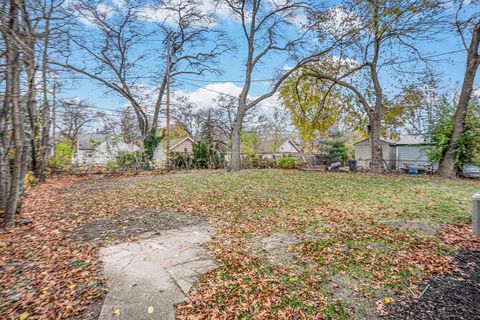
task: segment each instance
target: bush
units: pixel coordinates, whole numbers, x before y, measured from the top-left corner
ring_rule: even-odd
[[[127,152],[123,153],[119,153],[116,158],[116,161],[120,167],[120,168],[128,170],[135,169],[137,168],[137,164],[139,163],[139,157],[137,153],[135,152]]]
[[[106,174],[110,174],[117,173],[120,171],[120,166],[116,160],[111,160],[109,161],[108,161],[106,166],[102,169],[102,173]]]
[[[106,174],[117,173],[121,171],[135,171],[139,170],[142,163],[142,158],[140,153],[134,152],[124,152],[126,153],[121,153],[117,155],[115,160],[108,161],[106,166],[101,171]]]
[[[224,167],[225,165],[225,153],[214,141],[210,140],[201,140],[193,144],[193,166],[196,168],[214,169]]]
[[[299,163],[299,161],[297,158],[293,157],[282,157],[278,159],[277,164],[279,168],[286,169],[292,169],[297,167]]]
[[[251,155],[245,157],[242,162],[242,167],[245,169],[262,169],[275,168],[276,166],[276,162],[274,159],[264,158],[258,155]]]
[[[170,156],[170,164],[173,169],[187,169],[192,167],[193,159],[192,155],[187,153],[173,152]]]
[[[57,144],[55,148],[55,155],[50,157],[48,161],[48,167],[50,171],[59,171],[66,170],[71,164],[72,156],[73,152],[70,141],[65,140]]]

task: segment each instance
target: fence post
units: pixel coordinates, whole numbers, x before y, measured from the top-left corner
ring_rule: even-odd
[[[473,195],[473,200],[472,219],[472,223],[473,235],[476,236],[480,236],[480,193],[477,193]]]

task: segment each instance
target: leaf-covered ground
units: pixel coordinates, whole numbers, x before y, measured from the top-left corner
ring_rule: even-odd
[[[190,294],[191,302],[177,307],[177,317],[181,319],[243,318],[269,319],[288,318],[324,318],[335,319],[373,317],[386,311],[386,305],[416,293],[415,280],[450,270],[450,254],[455,247],[476,247],[480,243],[469,235],[471,195],[480,190],[480,183],[466,180],[452,181],[428,177],[406,176],[383,176],[337,173],[308,173],[295,171],[265,170],[230,174],[219,171],[206,171],[158,176],[116,177],[52,177],[44,184],[32,190],[25,201],[23,218],[31,218],[34,222],[0,235],[0,314],[2,318],[48,319],[74,317],[82,319],[95,316],[95,311],[105,292],[97,248],[115,239],[78,236],[86,226],[97,220],[107,221],[118,214],[143,209],[155,208],[188,213],[209,218],[216,228],[216,235],[207,248],[216,254],[218,268],[206,274]],[[293,258],[282,264],[272,264],[258,248],[267,237],[293,239],[284,252]],[[121,232],[123,239],[138,237],[137,233]]]

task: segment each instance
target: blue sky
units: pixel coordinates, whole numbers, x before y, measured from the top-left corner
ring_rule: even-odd
[[[244,59],[246,52],[245,40],[239,24],[231,19],[221,19],[218,27],[225,31],[238,46],[235,53],[223,55],[218,66],[224,73],[220,76],[208,75],[204,77],[198,77],[187,75],[181,76],[179,80],[188,82],[193,85],[178,81],[172,90],[186,94],[191,94],[192,101],[202,105],[216,95],[210,91],[200,89],[199,87],[204,87],[229,94],[237,95],[244,79]],[[77,97],[101,108],[118,109],[127,103],[114,92],[108,92],[104,86],[92,80],[85,79],[83,75],[76,80],[69,80],[59,92],[59,98],[70,98]],[[460,88],[465,69],[466,53],[460,52],[439,57],[440,61],[435,64],[435,71],[441,75],[443,85],[451,90]],[[417,44],[422,51],[428,54],[439,54],[462,49],[458,36],[449,32],[440,33],[439,41],[435,42]],[[253,79],[269,79],[288,65],[292,65],[294,61],[288,61],[284,55],[272,54],[255,70]],[[269,91],[269,82],[254,82],[250,94],[256,96]],[[390,81],[396,81],[390,77],[391,69],[381,75],[388,90],[388,85],[395,85]],[[480,85],[480,79],[476,78],[476,85]],[[71,74],[65,77],[71,79]],[[232,84],[228,81],[237,81]],[[417,69],[413,64],[412,69]]]

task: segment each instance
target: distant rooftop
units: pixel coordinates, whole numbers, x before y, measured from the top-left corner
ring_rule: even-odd
[[[91,150],[95,149],[95,143],[101,143],[105,141],[106,139],[106,135],[104,134],[92,133],[84,133],[86,134],[81,134],[77,137],[78,145],[78,149],[85,150]]]
[[[420,145],[431,144],[421,135],[402,135],[398,140],[386,139],[381,139],[381,140],[393,145]],[[354,144],[356,144],[366,140],[368,140],[368,138],[359,141]]]

